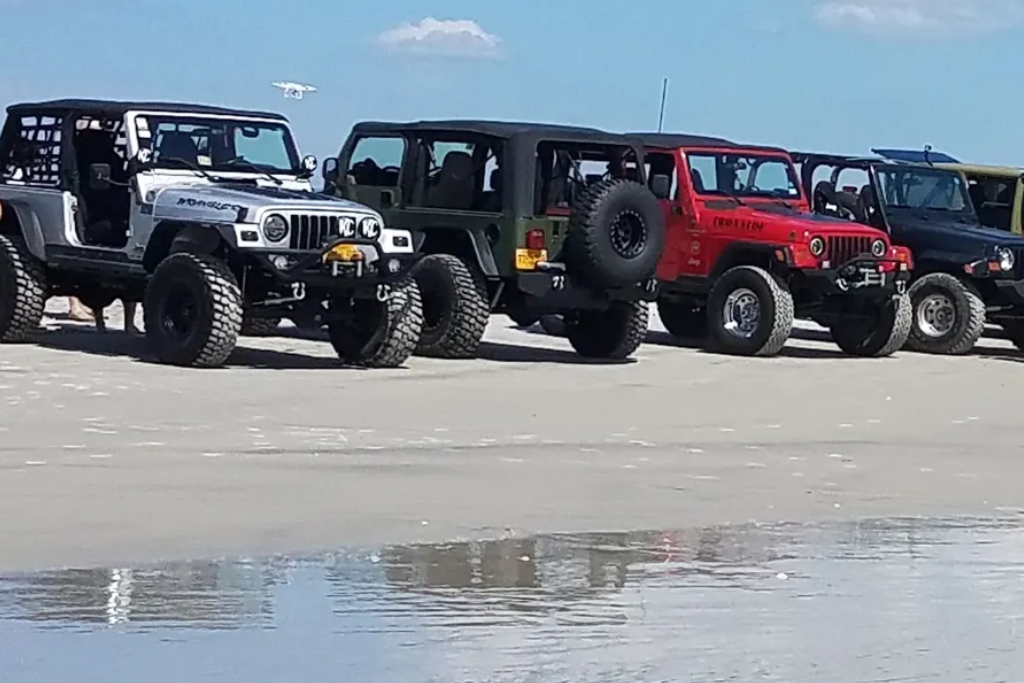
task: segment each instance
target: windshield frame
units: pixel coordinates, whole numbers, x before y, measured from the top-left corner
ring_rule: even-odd
[[[968,217],[976,216],[974,208],[968,190],[968,185],[964,177],[959,171],[938,167],[913,164],[882,163],[873,165],[872,173],[876,196],[879,207],[886,212],[935,212],[945,215]],[[945,208],[936,206],[912,206],[890,203],[885,190],[889,181],[883,177],[899,171],[928,177],[947,176],[952,176],[959,185],[962,204],[962,209]]]
[[[738,198],[744,201],[778,201],[799,203],[805,200],[803,186],[795,165],[790,157],[777,151],[752,148],[683,147],[681,151],[685,160],[688,171],[693,172],[691,157],[713,158],[717,169],[721,156],[736,156],[759,165],[768,162],[779,163],[785,165],[788,180],[797,194],[777,192],[757,192],[745,191],[727,192],[723,190],[705,190],[698,192],[693,186],[692,180],[687,181],[696,196],[716,198]]]
[[[245,163],[223,165],[198,166],[207,173],[218,175],[264,176],[268,174],[275,176],[301,177],[304,173],[299,152],[290,123],[284,119],[250,116],[186,113],[151,110],[141,110],[128,113],[128,126],[129,142],[132,154],[137,154],[140,149],[152,149],[155,142],[154,137],[139,136],[139,119],[146,119],[146,128],[155,130],[160,124],[171,122],[193,125],[224,123],[249,125],[267,129],[281,130],[285,154],[291,164],[290,168],[273,167],[268,165],[258,165],[259,171]],[[196,170],[180,163],[160,163],[154,154],[148,170],[178,174],[196,174]]]

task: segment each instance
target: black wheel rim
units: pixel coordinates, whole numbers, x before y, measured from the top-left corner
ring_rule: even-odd
[[[182,283],[173,283],[162,301],[159,310],[159,320],[165,335],[176,341],[182,341],[190,337],[195,330],[199,313],[199,300],[195,293],[186,285]]]
[[[613,250],[621,257],[631,259],[638,257],[645,249],[647,241],[647,228],[640,215],[630,211],[620,213],[614,220],[610,228],[610,239]]]

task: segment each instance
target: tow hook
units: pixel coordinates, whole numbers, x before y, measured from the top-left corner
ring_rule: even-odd
[[[260,306],[268,306],[298,302],[304,300],[306,296],[305,284],[300,282],[291,284],[292,293],[292,297],[284,297],[276,299],[269,299],[258,304]]]
[[[849,292],[849,285],[844,277],[838,277],[835,282],[836,287],[843,292]]]
[[[897,294],[902,295],[906,293],[907,289],[907,285],[906,281],[902,280],[897,280],[895,284]]]
[[[376,300],[383,303],[387,301],[391,298],[392,294],[392,289],[390,285],[382,283],[377,286],[376,293]]]
[[[656,278],[650,278],[643,283],[642,288],[644,292],[649,293],[654,293],[657,289],[658,284]]]

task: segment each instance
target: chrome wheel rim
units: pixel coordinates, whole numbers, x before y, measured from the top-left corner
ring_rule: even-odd
[[[952,331],[956,321],[956,311],[952,300],[947,295],[938,293],[928,295],[922,299],[918,306],[916,317],[917,326],[925,336],[934,339],[942,338]]]
[[[759,298],[752,290],[745,288],[739,288],[729,294],[724,304],[723,313],[724,329],[732,336],[743,339],[748,339],[754,335],[758,328],[761,316],[761,310]]]

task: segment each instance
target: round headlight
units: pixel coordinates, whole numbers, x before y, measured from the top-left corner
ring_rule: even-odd
[[[339,218],[339,236],[345,238],[350,238],[355,237],[356,231],[356,219],[348,216]]]
[[[871,243],[871,252],[874,257],[879,258],[883,258],[888,253],[888,246],[885,240],[877,239]]]
[[[816,236],[809,241],[809,249],[811,254],[816,257],[820,257],[824,254],[826,247],[825,239]]]
[[[379,221],[373,217],[367,217],[360,220],[359,227],[360,236],[366,239],[376,240],[381,235],[381,226]]]
[[[1005,247],[999,249],[997,254],[998,258],[999,266],[1002,271],[1010,271],[1014,268],[1015,262],[1015,257],[1013,251]]]
[[[268,217],[264,223],[263,232],[266,239],[270,242],[280,242],[288,235],[288,223],[282,216],[274,214]]]

